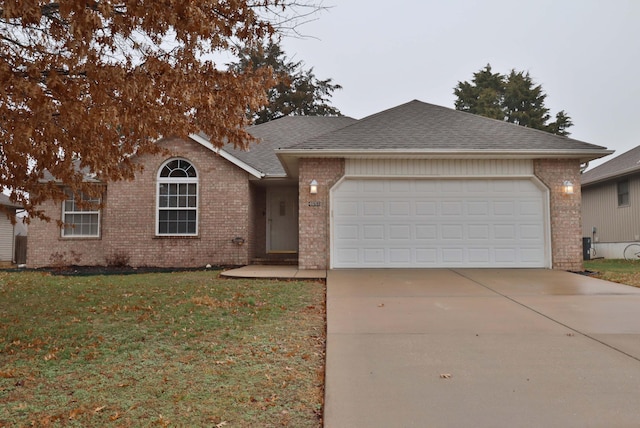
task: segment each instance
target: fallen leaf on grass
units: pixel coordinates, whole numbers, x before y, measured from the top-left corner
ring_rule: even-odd
[[[96,408],[95,410],[94,408],[94,413],[98,413],[105,409],[108,406],[104,405],[106,406],[101,406]]]
[[[44,360],[47,361],[54,360],[52,359],[57,359],[57,357],[55,353],[48,353],[48,354],[44,356]]]
[[[68,418],[69,420],[73,420],[77,418],[84,413],[84,409],[80,408],[76,408],[78,409],[73,409],[70,413]]]
[[[8,371],[4,371],[0,370],[0,378],[14,378],[15,376],[12,372]]]
[[[227,421],[223,421],[215,425],[216,428],[221,428],[229,424],[228,423]]]
[[[443,379],[449,379],[453,376],[451,374],[447,373],[442,373],[444,374],[440,374],[440,378]]]

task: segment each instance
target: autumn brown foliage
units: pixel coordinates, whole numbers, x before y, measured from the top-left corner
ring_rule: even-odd
[[[158,151],[154,141],[163,136],[185,136],[202,130],[217,146],[227,142],[243,146],[251,139],[244,130],[247,108],[258,108],[266,102],[265,91],[272,82],[272,73],[265,69],[235,71],[218,68],[213,60],[217,53],[232,50],[239,44],[250,44],[278,34],[280,30],[274,16],[282,19],[285,8],[296,5],[284,0],[218,0],[58,1],[10,0],[0,2],[0,187],[11,190],[13,200],[23,204],[32,215],[38,215],[36,204],[51,198],[62,199],[64,195],[58,185],[41,185],[47,171],[74,190],[91,193],[91,187],[84,183],[82,171],[91,171],[106,181],[132,178],[136,168],[132,155]]]

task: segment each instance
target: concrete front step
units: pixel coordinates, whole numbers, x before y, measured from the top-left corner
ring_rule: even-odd
[[[283,257],[275,257],[271,258],[265,257],[267,258],[255,258],[251,260],[251,265],[268,265],[291,266],[298,266],[298,259],[290,257],[285,258]]]

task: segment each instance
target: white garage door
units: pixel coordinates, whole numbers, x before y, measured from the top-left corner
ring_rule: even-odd
[[[333,223],[332,242],[332,268],[367,267],[547,267],[546,257],[545,192],[529,179],[344,179],[332,192]]]

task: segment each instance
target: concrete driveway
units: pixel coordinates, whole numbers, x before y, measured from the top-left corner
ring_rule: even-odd
[[[640,427],[640,289],[612,283],[562,271],[527,269],[381,270],[336,270],[328,272],[327,311],[328,318],[325,427],[344,427]]]

